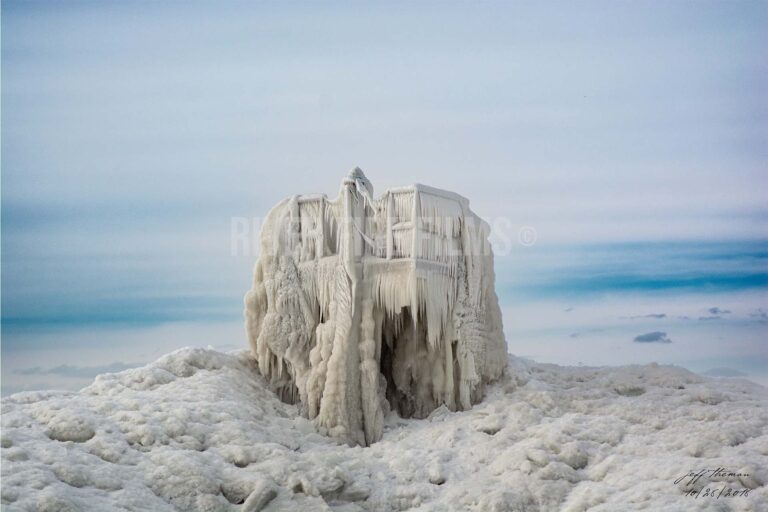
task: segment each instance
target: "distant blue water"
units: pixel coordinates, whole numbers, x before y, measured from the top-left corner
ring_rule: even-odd
[[[125,326],[138,325],[153,325],[167,322],[188,321],[217,321],[228,320],[242,315],[242,295],[232,296],[188,297],[181,295],[173,297],[153,297],[149,296],[129,297],[115,297],[110,300],[93,301],[74,296],[69,300],[40,297],[38,302],[42,309],[32,308],[31,304],[17,312],[3,317],[3,327],[10,329],[34,326],[64,326],[117,324]]]
[[[497,258],[497,289],[501,297],[515,296],[550,297],[579,297],[613,293],[714,293],[768,289],[768,240],[724,242],[666,242],[610,244],[571,246],[536,246],[519,249],[509,257]]]
[[[520,248],[510,256],[497,258],[496,273],[499,299],[505,313],[504,324],[510,351],[543,361],[561,364],[621,364],[657,362],[680,365],[695,371],[723,368],[738,370],[757,382],[768,384],[768,240],[715,242],[635,243],[568,246],[537,245],[529,248]],[[637,338],[659,340],[655,343],[637,343]]]
[[[3,260],[2,307],[3,333],[40,326],[79,326],[113,324],[136,326],[185,321],[216,322],[241,319],[243,294],[249,286],[251,258],[242,257],[210,262],[210,269],[200,272],[201,261],[185,275],[185,264],[162,254],[146,263],[128,266],[118,261],[113,268],[100,258],[93,264],[72,263],[52,255],[31,267],[23,256],[11,253]],[[768,240],[729,242],[667,242],[555,246],[539,245],[518,248],[511,255],[496,257],[496,286],[501,302],[529,298],[579,298],[611,293],[671,294],[696,292],[713,294],[745,290],[768,290]],[[177,275],[162,275],[162,269],[179,268]],[[216,269],[228,263],[230,268]]]
[[[768,241],[645,243],[519,247],[510,255],[496,257],[496,285],[509,347],[513,353],[560,364],[625,364],[655,361],[682,365],[697,371],[723,367],[736,369],[759,381],[768,378],[768,307]],[[185,345],[243,348],[247,346],[242,325],[242,298],[250,283],[253,257],[211,259],[188,264],[181,260],[157,258],[137,265],[110,264],[106,256],[82,265],[41,257],[33,268],[12,254],[3,260],[3,292],[2,344],[4,393],[44,387],[78,387],[88,383],[88,372],[148,362],[166,352]],[[636,337],[663,331],[671,343],[634,343]],[[158,269],[176,269],[160,277]],[[63,268],[66,279],[54,275]],[[67,374],[56,369],[69,364]]]

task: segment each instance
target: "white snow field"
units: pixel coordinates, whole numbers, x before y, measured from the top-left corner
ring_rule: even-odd
[[[369,447],[351,447],[323,434],[292,405],[284,404],[270,391],[249,351],[225,353],[186,347],[144,367],[100,376],[80,392],[23,392],[2,399],[2,511],[140,510],[145,511],[365,510],[574,511],[676,510],[768,511],[768,400],[766,389],[744,380],[703,378],[678,367],[653,365],[612,368],[560,367],[511,357],[504,377],[486,388],[486,399],[464,412],[450,412],[442,405],[426,419],[400,419],[393,411],[387,415],[382,440]],[[706,474],[691,485],[674,482],[687,473],[724,467],[724,474]],[[707,489],[716,489],[716,497],[706,497]]]

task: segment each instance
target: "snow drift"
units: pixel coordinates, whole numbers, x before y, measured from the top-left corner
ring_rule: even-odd
[[[384,417],[392,407],[402,416],[424,418],[443,404],[451,411],[468,409],[482,398],[484,386],[499,377],[504,369],[506,349],[500,311],[494,289],[493,257],[488,239],[488,226],[469,209],[468,200],[454,193],[418,185],[389,190],[375,200],[371,184],[357,167],[343,181],[338,199],[331,201],[324,196],[295,196],[281,202],[269,213],[262,228],[260,255],[255,267],[253,285],[245,299],[246,329],[261,372],[284,401],[300,404],[302,413],[329,434],[364,446],[382,438]]]
[[[393,412],[384,418],[383,439],[366,448],[348,446],[345,442],[319,434],[316,426],[300,414],[298,407],[277,400],[249,352],[223,353],[200,349],[181,349],[145,367],[100,376],[80,392],[24,392],[2,399],[2,511],[345,511],[595,511],[768,511],[768,400],[765,389],[742,379],[717,380],[700,377],[680,368],[654,365],[616,368],[560,367],[509,357],[509,373],[487,387],[485,399],[470,410],[453,412],[441,406],[425,420],[402,419]],[[693,470],[719,467],[743,475],[701,479],[691,485],[675,480]],[[686,493],[720,486],[749,491],[747,496],[715,499],[688,497]]]

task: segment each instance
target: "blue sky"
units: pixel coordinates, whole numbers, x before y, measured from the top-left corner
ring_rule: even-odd
[[[510,240],[521,226],[534,226],[539,237],[533,248],[512,244],[497,257],[497,282],[511,351],[556,361],[566,342],[598,360],[602,334],[630,343],[637,334],[666,330],[674,343],[599,363],[641,362],[657,356],[684,365],[685,338],[708,338],[712,353],[734,351],[717,337],[752,340],[738,349],[748,358],[766,333],[758,312],[766,309],[768,217],[768,62],[768,5],[763,2],[520,2],[298,3],[2,2],[2,301],[4,367],[50,369],[67,362],[47,348],[54,344],[101,346],[84,365],[93,368],[148,359],[120,352],[122,345],[142,342],[165,348],[193,343],[245,346],[240,321],[241,298],[249,283],[254,255],[230,253],[232,219],[261,217],[279,199],[298,192],[336,192],[341,177],[354,165],[362,166],[378,190],[417,181],[460,192]],[[732,315],[709,327],[622,320],[642,314],[648,302],[691,310],[674,314],[699,318],[710,307],[731,308]]]

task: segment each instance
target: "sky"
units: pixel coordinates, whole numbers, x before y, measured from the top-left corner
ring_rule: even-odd
[[[42,386],[77,387],[97,372],[145,362],[171,349],[190,344],[245,348],[241,304],[256,255],[238,231],[245,225],[252,241],[261,217],[284,196],[321,191],[334,198],[342,177],[353,165],[362,167],[377,190],[417,182],[460,192],[493,227],[497,285],[510,352],[560,364],[675,363],[698,371],[727,366],[758,380],[766,372],[768,330],[768,102],[768,5],[764,2],[332,2],[326,3],[2,2],[2,316],[3,393]],[[636,336],[661,332],[665,341],[636,342]],[[536,239],[519,238],[532,227]]]

